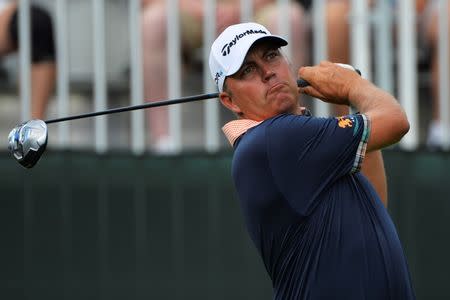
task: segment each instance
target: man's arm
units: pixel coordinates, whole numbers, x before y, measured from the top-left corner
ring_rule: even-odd
[[[382,154],[381,149],[366,153],[366,154],[361,166],[361,172],[369,181],[375,189],[385,207],[387,207],[388,201],[386,176]],[[345,106],[339,105],[340,109],[340,115],[345,115],[350,113],[349,107]]]
[[[377,150],[367,153],[362,163],[361,167],[361,171],[370,182],[375,189],[377,193],[386,208],[388,203],[387,190],[387,184],[385,170],[381,150]]]
[[[330,103],[351,105],[355,107],[357,111],[366,115],[369,119],[371,123],[371,130],[367,147],[366,156],[361,167],[361,171],[368,179],[374,187],[385,206],[387,206],[387,187],[386,178],[381,149],[397,142],[409,131],[409,124],[405,112],[394,97],[388,93],[380,89],[368,81],[362,78],[354,72],[329,62],[322,62],[319,66],[311,67],[304,67],[299,70],[299,76],[309,82],[310,86],[304,88],[300,88],[300,92],[304,93],[323,100]]]
[[[303,88],[299,88],[299,92],[321,99],[326,102],[330,103],[351,105],[358,111],[368,117],[371,123],[371,129],[369,139],[367,146],[367,152],[378,150],[398,142],[409,130],[409,124],[405,112],[393,96],[377,87],[375,85],[359,76],[356,72],[341,67],[335,64],[328,62],[322,62],[320,65],[312,67],[304,67],[299,70],[299,76],[309,82],[309,86]]]

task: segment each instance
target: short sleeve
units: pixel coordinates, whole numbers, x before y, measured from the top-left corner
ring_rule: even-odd
[[[319,195],[335,181],[345,175],[359,171],[365,153],[370,130],[370,124],[368,118],[360,113],[336,118],[320,118],[291,115],[282,115],[270,120],[266,127],[267,149],[269,164],[275,183],[282,194],[298,212],[304,215],[308,214],[309,209]]]

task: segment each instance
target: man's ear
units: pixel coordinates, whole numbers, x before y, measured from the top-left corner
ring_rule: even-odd
[[[236,114],[239,115],[242,113],[240,108],[239,107],[233,100],[230,94],[226,92],[221,92],[219,95],[220,100],[223,105],[230,110]]]

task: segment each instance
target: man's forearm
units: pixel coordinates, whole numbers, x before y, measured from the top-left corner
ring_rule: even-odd
[[[409,130],[409,123],[403,109],[394,97],[366,80],[361,79],[360,83],[349,89],[349,103],[353,106],[360,112],[366,115],[370,119],[371,125],[371,132],[368,145],[368,151],[377,150],[398,142]]]

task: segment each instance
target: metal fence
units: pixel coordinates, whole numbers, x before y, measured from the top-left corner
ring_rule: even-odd
[[[377,0],[375,7],[369,8],[365,1],[351,0],[352,8],[348,21],[351,25],[351,63],[359,68],[365,77],[371,80],[384,89],[395,94],[405,109],[411,123],[411,130],[400,143],[400,147],[406,150],[413,150],[419,148],[419,127],[423,121],[419,118],[418,79],[416,42],[417,35],[415,23],[416,19],[414,1],[406,0],[397,1],[398,8],[394,14],[389,0]],[[92,0],[92,7],[93,44],[92,52],[94,68],[93,85],[93,110],[102,110],[107,108],[107,78],[105,68],[105,25],[108,21],[105,17],[105,4],[107,0]],[[68,0],[56,0],[51,2],[54,8],[58,61],[57,96],[57,117],[69,115],[70,77],[68,71],[68,60],[71,51],[67,39]],[[128,0],[130,74],[129,78],[130,96],[130,104],[144,104],[143,91],[140,15],[140,0]],[[440,116],[444,126],[444,148],[450,149],[450,112],[448,79],[450,70],[448,55],[449,54],[447,0],[439,0],[440,9],[439,44],[440,76]],[[168,98],[181,97],[181,51],[178,0],[166,0],[170,8],[167,19],[168,35]],[[27,120],[30,116],[30,75],[29,12],[30,0],[21,0],[19,17],[20,39],[20,76],[21,120]],[[204,105],[203,130],[204,142],[201,148],[209,152],[215,152],[221,149],[220,138],[219,101],[206,101]],[[310,48],[315,63],[327,58],[326,43],[326,27],[324,23],[324,8],[325,0],[318,0],[313,3],[311,11],[313,43]],[[147,150],[145,140],[145,120],[143,111],[132,112],[129,125],[130,145],[133,153],[140,154]],[[96,117],[95,122],[94,148],[97,153],[103,153],[109,149],[108,132],[108,122],[106,117]],[[204,0],[205,11],[203,45],[210,45],[215,37],[215,0]],[[182,116],[179,104],[170,108],[170,134],[174,137],[176,149],[183,150],[182,136],[183,132]],[[70,127],[69,123],[60,123],[55,147],[67,146]],[[203,63],[203,92],[210,92],[215,89],[209,75],[208,65]],[[242,20],[252,20],[252,11],[250,1],[241,1]],[[314,108],[316,115],[325,115],[329,112],[326,104],[316,102]],[[280,22],[281,35],[289,36],[289,28],[284,17]],[[396,27],[397,37],[397,47],[392,44],[392,25]],[[277,5],[282,9],[286,9],[289,0],[277,0]],[[207,63],[209,47],[203,47],[202,61]],[[376,61],[375,71],[371,67],[371,61]]]

